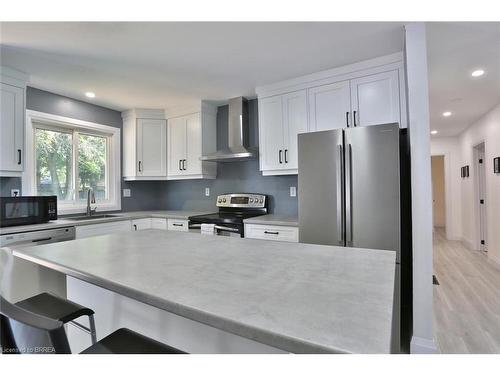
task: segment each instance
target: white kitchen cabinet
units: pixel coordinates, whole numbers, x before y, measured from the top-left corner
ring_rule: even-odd
[[[131,221],[131,229],[134,231],[149,229],[153,228],[152,227],[152,219],[150,218],[144,218],[140,219],[135,219]]]
[[[298,242],[298,227],[257,224],[245,224],[245,238],[262,239],[267,240],[289,242]]]
[[[131,230],[131,220],[124,220],[113,222],[103,223],[86,225],[76,226],[76,230],[75,237],[77,239],[97,236],[115,233],[122,232],[126,232]]]
[[[123,172],[125,180],[163,180],[167,178],[167,124],[165,118],[165,114],[163,110],[156,110],[134,109],[122,113],[123,123]]]
[[[167,226],[168,230],[175,231],[189,232],[189,224],[188,220],[178,219],[167,219]]]
[[[23,170],[24,158],[24,130],[25,108],[25,95],[27,76],[22,73],[1,66],[0,71],[1,84],[0,82],[0,102],[1,106],[0,111],[0,176],[20,176]]]
[[[311,131],[320,131],[343,128],[347,127],[348,123],[352,123],[352,119],[350,119],[351,106],[350,81],[342,81],[336,83],[315,87],[308,90],[309,104],[309,118]]]
[[[203,103],[192,113],[184,113],[177,111],[167,111],[168,115],[167,133],[168,165],[167,175],[169,179],[187,179],[216,178],[217,164],[213,162],[201,161],[200,156],[212,153],[216,151],[216,107]]]
[[[298,165],[297,144],[297,134],[308,131],[307,108],[307,102],[306,89],[282,95],[266,98],[259,100],[259,116],[260,168],[264,175],[273,174],[296,174]]]
[[[388,123],[401,123],[400,108],[400,92],[398,72],[397,70],[385,72],[351,80],[351,102],[353,118],[356,126],[367,126]]]
[[[163,218],[152,218],[151,221],[151,225],[152,229],[168,230],[167,229],[167,219]]]

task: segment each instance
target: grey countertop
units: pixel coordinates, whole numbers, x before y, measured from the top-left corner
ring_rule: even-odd
[[[388,353],[390,349],[395,266],[395,253],[388,251],[349,248],[246,239],[157,230],[146,230],[107,235],[13,250],[15,255],[170,312],[286,351],[300,353]]]
[[[57,220],[46,223],[20,226],[16,226],[0,228],[0,235],[42,230],[48,229],[52,229],[70,226],[79,226],[118,221],[146,218],[159,218],[182,219],[186,219],[190,216],[212,213],[214,211],[184,211],[180,210],[176,211],[170,210],[158,210],[156,211],[140,211],[128,212],[108,213],[115,216],[105,218],[86,220],[71,220],[67,217],[63,217]],[[109,214],[106,212],[97,212],[97,215],[102,214]]]
[[[267,215],[257,216],[252,218],[244,219],[244,224],[262,224],[269,225],[290,226],[298,226],[298,218],[294,216],[285,216],[279,215],[269,214]]]

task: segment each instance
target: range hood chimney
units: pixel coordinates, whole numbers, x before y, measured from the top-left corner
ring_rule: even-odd
[[[228,148],[226,149],[220,150],[212,154],[202,156],[199,160],[206,161],[223,162],[242,161],[256,158],[259,152],[255,149],[249,148],[248,139],[249,128],[248,119],[248,103],[246,99],[242,97],[237,97],[229,100],[228,131]]]

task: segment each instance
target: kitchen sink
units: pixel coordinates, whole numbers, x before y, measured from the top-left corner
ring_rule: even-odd
[[[63,219],[68,220],[72,220],[77,221],[90,220],[108,218],[121,217],[121,215],[105,214],[96,214],[98,215],[86,216],[88,215],[69,217]]]

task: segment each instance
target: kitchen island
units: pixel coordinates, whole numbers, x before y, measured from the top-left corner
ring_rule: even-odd
[[[14,250],[13,255],[66,274],[68,278],[68,297],[95,309],[98,337],[103,337],[113,329],[125,326],[189,352],[204,352],[379,353],[390,353],[395,264],[395,252],[387,251],[277,242],[154,230],[146,230],[108,235]]]

